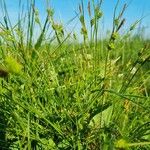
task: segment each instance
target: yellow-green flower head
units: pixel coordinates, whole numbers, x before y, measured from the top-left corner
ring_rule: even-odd
[[[116,40],[119,36],[118,32],[114,32],[112,35],[113,40]]]
[[[113,42],[110,42],[108,45],[108,49],[110,50],[114,50],[115,48],[115,46]]]
[[[127,142],[123,139],[119,139],[121,140],[116,141],[115,146],[116,148],[121,149],[127,149],[129,146]]]
[[[9,56],[5,58],[6,67],[9,72],[12,73],[16,74],[20,74],[22,69],[22,65],[16,61],[13,57]]]

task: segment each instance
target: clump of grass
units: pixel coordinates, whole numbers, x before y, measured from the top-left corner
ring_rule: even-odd
[[[28,10],[24,15],[20,11],[17,24],[13,27],[8,15],[5,3],[1,3],[6,15],[0,26],[4,34],[0,34],[1,52],[0,63],[8,69],[0,68],[0,119],[2,120],[0,124],[1,141],[0,146],[1,149],[81,149],[100,149],[104,150],[113,149],[149,149],[150,136],[149,131],[149,87],[145,84],[149,79],[149,69],[147,69],[150,60],[149,45],[145,40],[137,37],[129,37],[126,35],[120,35],[119,33],[125,22],[123,15],[127,7],[126,3],[117,16],[117,9],[119,4],[118,0],[114,11],[113,28],[109,39],[99,40],[98,35],[101,18],[104,14],[101,10],[102,0],[97,3],[93,1],[89,1],[87,11],[85,10],[83,0],[79,6],[79,21],[81,24],[81,33],[83,37],[83,43],[77,43],[77,41],[70,43],[70,39],[74,35],[72,30],[69,34],[65,34],[65,26],[54,20],[54,9],[47,7],[46,11],[47,15],[43,24],[41,23],[38,11],[34,0],[27,4]],[[89,14],[90,31],[88,31],[85,18],[85,13]],[[35,27],[39,27],[39,36],[35,39]],[[132,24],[129,30],[134,29]],[[54,33],[49,35],[49,30]]]

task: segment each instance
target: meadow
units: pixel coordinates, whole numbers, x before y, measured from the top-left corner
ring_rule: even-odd
[[[18,15],[18,19],[15,25],[12,25],[5,1],[0,2],[5,15],[0,21],[0,149],[3,150],[7,149],[12,150],[52,150],[150,150],[150,67],[150,40],[145,38],[134,32],[138,27],[141,20],[139,18],[122,34],[122,29],[126,22],[124,15],[128,5],[124,4],[121,10],[118,10],[119,4],[119,0],[114,9],[113,23],[112,30],[108,33],[106,38],[99,39],[100,23],[104,15],[101,9],[102,1],[96,2],[90,0],[86,9],[85,8],[82,0],[77,13],[77,17],[81,26],[80,33],[83,39],[81,43],[78,36],[74,30],[68,33],[62,23],[58,23],[54,17],[55,10],[47,6],[47,15],[43,24],[40,20],[39,13],[35,5],[35,0],[28,1],[28,8],[24,14],[21,10]],[[89,23],[85,18],[85,12],[89,17]],[[86,27],[88,22],[89,28]],[[38,27],[38,35],[36,30]]]

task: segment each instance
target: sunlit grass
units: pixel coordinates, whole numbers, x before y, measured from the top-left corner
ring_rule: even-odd
[[[0,149],[35,149],[39,150],[52,149],[77,149],[82,150],[89,149],[93,150],[136,149],[150,149],[150,124],[149,120],[150,116],[149,111],[150,100],[149,98],[150,92],[149,73],[150,54],[149,52],[150,48],[149,41],[144,39],[139,36],[130,34],[132,29],[133,31],[137,24],[133,23],[125,35],[120,35],[120,31],[124,25],[125,21],[123,15],[126,10],[126,3],[118,13],[117,8],[119,4],[119,0],[114,10],[113,27],[109,38],[99,40],[99,28],[100,22],[104,14],[101,10],[102,0],[99,4],[93,1],[89,1],[87,10],[84,10],[83,1],[79,6],[79,11],[78,15],[81,26],[81,34],[83,42],[78,43],[73,30],[69,33],[65,33],[65,26],[55,21],[54,16],[54,10],[48,7],[46,11],[47,15],[43,24],[41,23],[38,11],[35,7],[34,1],[31,1],[25,16],[19,14],[18,21],[14,27],[13,27],[6,12],[5,20],[1,20],[0,47],[0,138]],[[88,30],[85,18],[84,13],[88,13],[90,20],[90,30]],[[40,27],[39,36],[35,38],[36,27]],[[7,11],[4,2],[1,6]],[[48,34],[51,30],[52,34]]]

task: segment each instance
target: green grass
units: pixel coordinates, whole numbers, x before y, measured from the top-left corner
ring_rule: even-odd
[[[93,2],[88,4],[88,11],[84,10],[89,15],[90,19],[89,23],[91,29],[88,30],[83,11],[83,3],[79,7],[79,12],[78,17],[81,24],[81,34],[83,37],[83,43],[78,43],[77,38],[73,33],[76,31],[71,31],[69,34],[65,33],[65,27],[61,24],[56,24],[53,16],[54,10],[47,8],[47,16],[43,25],[40,21],[38,10],[35,9],[34,1],[29,2],[29,8],[25,14],[19,13],[18,22],[13,27],[7,13],[7,8],[4,3],[1,4],[5,11],[6,16],[1,20],[0,31],[0,106],[0,149],[8,149],[17,150],[21,149],[48,150],[71,150],[69,149],[88,150],[146,150],[150,150],[150,116],[149,111],[150,107],[150,71],[150,49],[149,40],[145,40],[138,35],[132,36],[132,30],[137,27],[135,22],[124,35],[119,34],[124,22],[123,14],[126,9],[126,4],[119,13],[116,11],[119,4],[119,0],[114,11],[113,29],[108,39],[99,40],[99,23],[103,14],[101,10],[101,5]],[[35,38],[36,28],[39,28],[39,37]],[[53,34],[48,34],[50,30]]]

